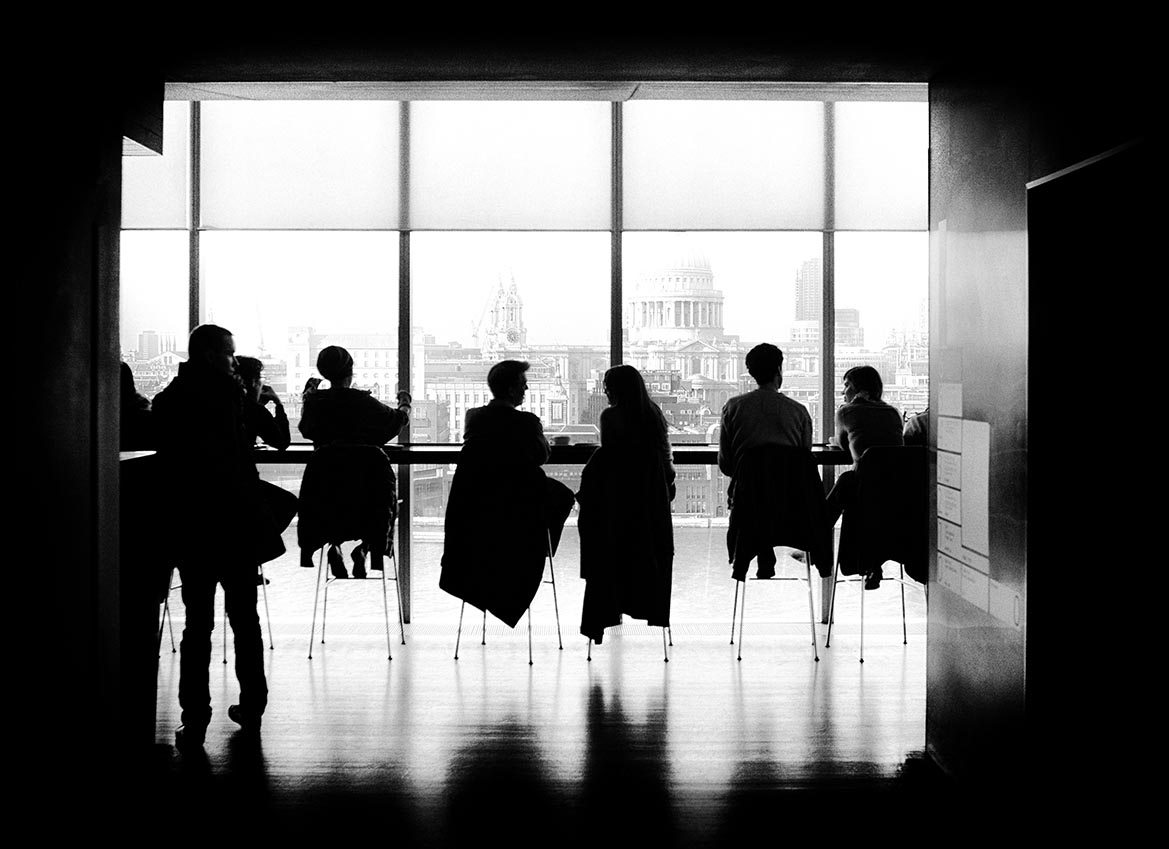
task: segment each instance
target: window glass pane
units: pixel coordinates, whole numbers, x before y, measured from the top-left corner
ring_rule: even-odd
[[[398,233],[350,233],[220,232],[203,234],[200,249],[204,320],[226,327],[234,334],[238,354],[259,357],[265,364],[264,377],[282,399],[291,422],[293,441],[299,443],[300,394],[308,377],[318,376],[315,366],[318,351],[329,344],[347,348],[355,359],[353,386],[367,390],[384,403],[394,404],[397,389],[398,277]]]
[[[120,248],[120,339],[122,359],[131,366],[137,391],[150,399],[177,374],[177,363],[186,357],[188,322],[189,235],[185,231],[122,231]]]
[[[610,227],[611,185],[611,106],[607,103],[583,102],[418,102],[411,104],[410,226],[414,229],[604,229]]]
[[[567,436],[571,442],[599,441],[600,381],[609,365],[610,237],[604,233],[414,233],[410,239],[414,331],[421,336],[422,350],[415,348],[413,441],[460,443],[467,410],[485,404],[492,398],[485,378],[491,365],[505,358],[529,361],[528,390],[521,408],[539,416],[549,437]],[[437,585],[442,543],[442,522],[455,467],[413,466],[414,561],[415,586]],[[582,466],[545,466],[545,470],[576,492]],[[557,565],[573,575],[575,532],[557,554]],[[439,616],[459,609],[456,600],[442,592],[428,602],[439,606]],[[423,605],[430,596],[416,596],[415,604]]]
[[[163,106],[163,156],[145,155],[123,157],[122,196],[122,227],[127,228],[184,228],[188,227],[189,207],[188,192],[190,103],[170,100]]]
[[[835,406],[843,403],[843,374],[849,367],[872,364],[881,375],[884,386],[883,399],[897,408],[903,417],[924,410],[928,403],[928,233],[837,233],[835,238],[836,266]]]
[[[821,102],[705,101],[644,101],[624,105],[624,224],[627,229],[802,229],[823,227],[824,209],[824,106]]]
[[[785,352],[783,392],[806,405],[813,419],[815,439],[820,442],[820,345],[819,322],[822,305],[822,239],[819,233],[691,233],[626,233],[623,244],[625,362],[637,366],[671,426],[671,442],[717,442],[717,429],[725,400],[757,386],[745,369],[744,354],[759,342],[772,342]],[[725,490],[716,486],[675,501],[675,513],[693,502],[694,510],[713,516],[725,515]]]
[[[202,103],[202,167],[201,224],[209,228],[288,229],[357,229],[397,227],[399,206],[399,105],[395,102],[224,102]]]
[[[836,227],[842,229],[926,230],[928,224],[928,103],[875,103],[847,102],[835,104],[835,205]]]

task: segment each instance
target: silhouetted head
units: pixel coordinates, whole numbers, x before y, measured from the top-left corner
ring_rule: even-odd
[[[632,417],[632,421],[641,423],[635,431],[639,433],[641,438],[653,443],[663,438],[667,430],[667,424],[659,406],[650,398],[643,378],[639,370],[629,365],[620,365],[608,369],[604,374],[603,388],[612,406],[620,408]]]
[[[236,372],[242,381],[246,392],[255,400],[258,400],[262,385],[262,376],[263,364],[259,359],[247,356],[236,356]]]
[[[843,376],[844,386],[844,399],[846,403],[851,402],[856,395],[863,394],[873,400],[879,400],[883,392],[883,383],[878,371],[873,366],[863,365],[848,369]]]
[[[618,406],[637,407],[647,406],[650,399],[644,380],[639,370],[630,365],[621,365],[608,369],[605,373],[603,381],[603,389],[611,404]]]
[[[748,371],[758,384],[762,385],[770,382],[778,376],[782,379],[781,371],[783,362],[783,355],[781,350],[775,345],[768,343],[761,343],[752,348],[746,355],[745,362]]]
[[[522,401],[527,388],[526,372],[531,365],[526,361],[504,360],[492,366],[488,373],[487,378],[488,385],[495,399],[507,401],[514,406],[519,406]]]
[[[317,359],[317,369],[324,378],[330,381],[332,386],[342,386],[353,374],[354,361],[350,353],[344,347],[332,345],[321,350]]]
[[[188,361],[232,376],[235,372],[235,346],[233,336],[229,330],[213,324],[205,324],[197,327],[191,332],[188,342]]]

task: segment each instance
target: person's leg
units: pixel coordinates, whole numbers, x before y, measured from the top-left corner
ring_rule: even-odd
[[[185,611],[185,621],[181,641],[179,695],[182,723],[187,743],[201,744],[212,713],[209,689],[209,667],[211,651],[211,637],[214,624],[214,602],[216,587],[215,577],[204,565],[180,566],[181,593]]]
[[[227,613],[233,634],[235,653],[235,669],[240,691],[237,716],[235,710],[230,711],[231,718],[246,728],[253,724],[257,730],[267,704],[268,691],[264,666],[265,654],[263,639],[257,608],[257,588],[250,576],[255,567],[247,564],[235,564],[229,567],[223,580]]]
[[[826,499],[829,527],[834,528],[848,503],[852,500],[856,493],[859,483],[856,473],[850,469],[839,474],[833,487]]]

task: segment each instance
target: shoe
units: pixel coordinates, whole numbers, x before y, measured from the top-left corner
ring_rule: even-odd
[[[227,713],[229,718],[240,726],[242,731],[252,734],[259,734],[262,722],[262,717],[244,713],[238,704],[229,706]]]
[[[301,568],[315,568],[317,565],[313,558],[314,552],[306,549],[300,549],[300,555],[299,564]]]
[[[332,544],[328,550],[327,557],[331,571],[334,577],[340,579],[347,579],[349,576],[345,568],[340,548]]]
[[[803,563],[806,561],[805,552],[801,550],[792,550],[789,554],[792,559],[798,562]]]
[[[776,573],[775,568],[777,561],[773,550],[768,549],[758,555],[757,573],[756,575],[757,579],[770,579],[774,577]]]
[[[365,564],[365,554],[364,545],[356,545],[351,552],[351,558],[353,562],[353,569],[352,574],[355,579],[364,579],[367,575]]]
[[[206,727],[182,725],[175,731],[175,743],[177,748],[181,751],[188,751],[202,748],[204,744],[206,732]]]
[[[883,575],[882,569],[879,567],[865,577],[864,590],[873,590],[879,588]]]
[[[258,586],[261,585],[270,585],[271,583],[270,579],[268,579],[264,576],[259,574],[258,573],[256,582]]]

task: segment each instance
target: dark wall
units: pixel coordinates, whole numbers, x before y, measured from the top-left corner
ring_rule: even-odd
[[[1111,193],[1080,197],[1081,210],[1064,209],[1065,220],[1090,218],[1096,225],[1064,229],[1047,219],[1043,267],[1033,267],[1027,184],[1144,135],[1147,106],[1142,46],[1130,38],[1110,42],[1105,26],[1091,54],[1075,55],[1076,44],[1061,44],[999,75],[983,69],[940,73],[931,80],[931,407],[937,420],[939,388],[948,381],[963,386],[963,418],[990,424],[988,574],[1006,592],[1018,592],[1022,616],[1018,626],[939,584],[935,553],[929,599],[927,749],[952,774],[995,788],[1035,781],[1080,793],[1092,775],[1121,765],[1114,736],[1127,654],[1109,632],[1136,599],[1107,587],[1129,564],[1139,515],[1125,494],[1137,485],[1128,465],[1117,462],[1117,404],[1127,408],[1138,396],[1133,375],[1148,361],[1148,335],[1137,333],[1129,295],[1144,288],[1139,271],[1152,248],[1139,232],[1148,196],[1147,182],[1133,178],[1113,185]]]
[[[63,40],[44,52],[9,104],[22,144],[10,159],[7,181],[15,222],[11,245],[15,268],[17,347],[9,351],[11,420],[17,426],[8,445],[21,476],[14,530],[18,544],[9,564],[13,581],[12,610],[23,623],[11,647],[22,669],[11,703],[22,718],[16,744],[29,759],[29,786],[48,800],[68,770],[68,784],[81,788],[78,804],[99,795],[131,754],[124,750],[119,530],[118,400],[119,396],[118,295],[122,135],[132,135],[146,143],[161,137],[162,78],[121,67],[92,42],[87,46]]]

